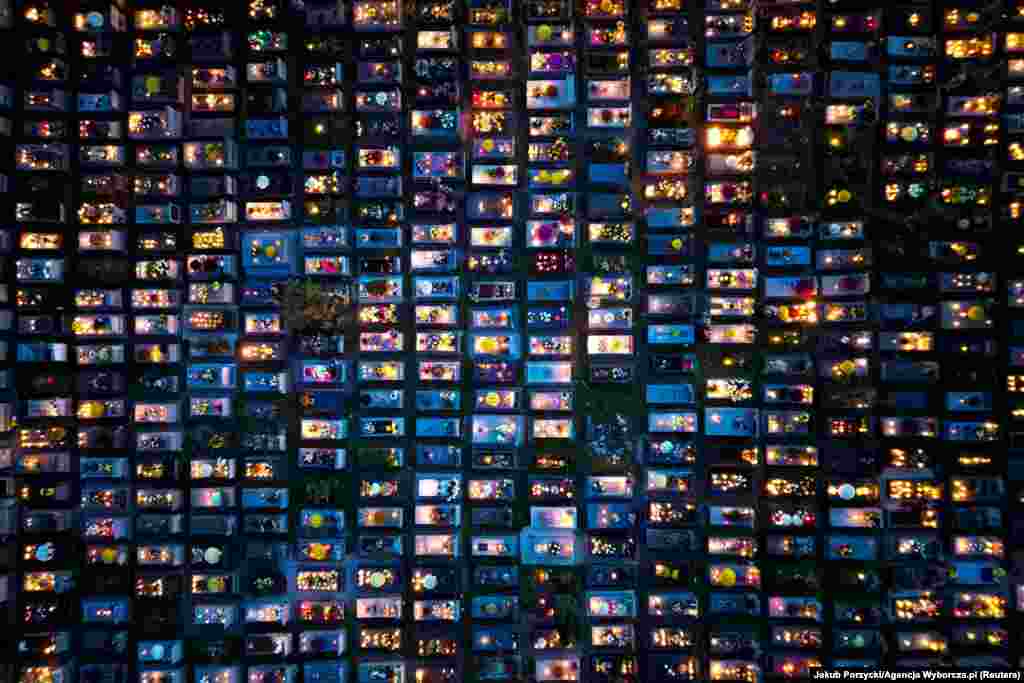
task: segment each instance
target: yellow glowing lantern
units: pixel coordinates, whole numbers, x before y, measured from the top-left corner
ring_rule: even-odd
[[[80,404],[78,412],[81,419],[94,419],[102,417],[103,410],[101,404],[94,402]]]
[[[310,516],[309,521],[310,526],[314,528],[320,528],[323,523],[323,516],[319,513],[315,513]]]
[[[737,580],[737,576],[735,572],[732,568],[724,568],[719,575],[719,584],[724,587],[731,587],[735,586]]]

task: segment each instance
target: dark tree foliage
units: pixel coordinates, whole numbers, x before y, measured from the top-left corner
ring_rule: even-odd
[[[285,331],[292,334],[313,333],[336,333],[342,330],[350,302],[342,293],[325,289],[319,283],[306,279],[292,279],[278,292],[278,301],[281,306],[282,323]]]

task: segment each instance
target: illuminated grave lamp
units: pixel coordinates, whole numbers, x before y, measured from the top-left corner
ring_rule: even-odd
[[[457,48],[458,42],[458,36],[457,31],[453,28],[448,30],[423,30],[417,32],[417,49],[422,51],[437,50],[452,50]],[[471,40],[474,47],[488,48],[492,46],[499,49],[505,46],[504,34],[493,32],[478,32],[473,35]],[[481,36],[497,36],[489,40],[481,40]]]
[[[437,109],[435,110],[415,110],[410,113],[410,124],[414,135],[419,136],[450,137],[459,132],[461,116],[458,109]],[[474,114],[475,119],[478,114]]]
[[[582,535],[577,532],[566,530],[535,529],[527,527],[520,534],[521,561],[524,565],[535,566],[574,566],[582,563],[584,546],[582,542]]]
[[[573,421],[567,418],[534,418],[532,428],[532,437],[535,439],[560,439],[571,440],[575,438],[575,431]]]
[[[992,56],[994,48],[995,34],[987,34],[982,36],[974,36],[967,38],[949,39],[945,41],[944,52],[947,58],[955,60],[967,60],[986,59]],[[1006,38],[1007,51],[1014,52],[1020,51],[1020,34],[1009,33]]]
[[[624,106],[622,107],[588,107],[587,112],[587,121],[589,126],[595,128],[627,128],[631,124],[632,116],[632,111],[631,106]]]
[[[293,259],[294,242],[293,235],[281,232],[260,232],[258,233],[248,233],[243,236],[242,255],[244,265],[247,270],[257,271],[262,275],[284,275],[291,274],[294,268]]]
[[[402,3],[398,0],[358,0],[354,3],[352,22],[357,31],[392,31],[401,30],[403,23],[403,10]]]
[[[505,60],[489,59],[491,60],[473,60],[469,62],[470,74],[471,80],[498,80],[510,78],[514,70],[511,61]]]
[[[184,144],[184,159],[186,168],[193,170],[225,170],[237,168],[237,143],[233,140],[227,139],[221,142],[189,142]]]
[[[474,415],[471,419],[472,442],[479,445],[522,445],[524,431],[523,417],[511,415]]]
[[[171,4],[165,4],[159,9],[135,9],[135,31],[172,31],[177,30],[179,26],[177,10]]]

